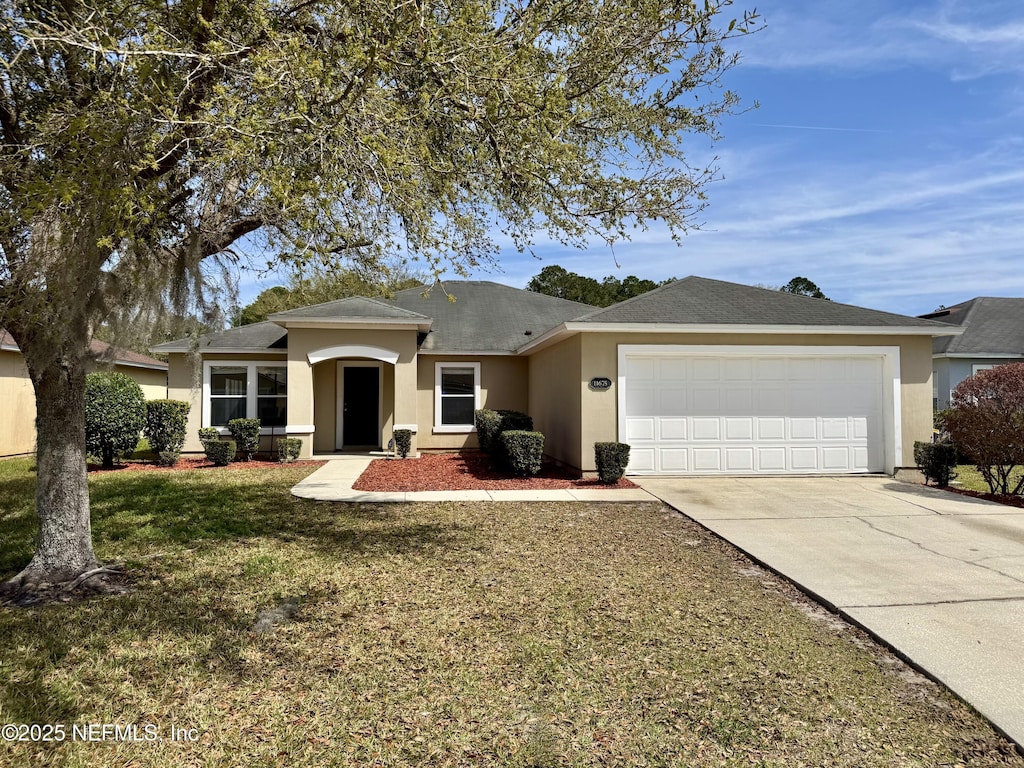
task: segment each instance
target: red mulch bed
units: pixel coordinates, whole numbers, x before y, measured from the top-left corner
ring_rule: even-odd
[[[564,469],[546,464],[538,476],[529,478],[513,478],[493,468],[488,455],[475,453],[427,454],[415,459],[379,459],[372,462],[353,486],[355,490],[393,492],[465,490],[542,490],[580,488],[635,488],[635,484],[622,477],[615,485],[606,485],[596,479],[583,479]]]
[[[1024,497],[1020,496],[995,494],[975,491],[949,486],[943,489],[955,493],[980,499],[1015,507],[1024,508]]]
[[[162,466],[156,463],[141,461],[126,461],[110,469],[103,469],[100,465],[88,464],[88,473],[93,474],[128,471],[166,471],[199,470],[267,469],[302,466],[321,466],[324,461],[297,461],[286,464],[276,461],[266,461],[256,460],[248,462],[239,461],[230,463],[223,467],[218,467],[204,457],[181,457],[175,466],[171,467]]]

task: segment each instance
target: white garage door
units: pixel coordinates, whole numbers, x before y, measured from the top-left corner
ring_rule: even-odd
[[[881,356],[805,355],[779,356],[644,355],[626,354],[621,405],[620,440],[631,445],[629,472],[640,474],[856,473],[882,471],[885,464],[883,425],[883,364]]]

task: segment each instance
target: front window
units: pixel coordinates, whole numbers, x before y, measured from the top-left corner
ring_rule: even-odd
[[[235,366],[219,366],[210,368],[210,426],[226,426],[231,419],[245,418],[247,408],[247,368]]]
[[[287,366],[266,363],[241,362],[232,364],[207,363],[205,367],[205,386],[207,398],[204,408],[204,426],[226,427],[230,420],[238,418],[259,418],[263,427],[284,427],[287,423]]]
[[[260,420],[262,426],[282,426],[286,425],[287,405],[287,368],[278,366],[274,367],[258,366],[257,371],[257,416]]]
[[[435,374],[435,431],[471,432],[474,424],[474,411],[479,408],[480,388],[480,363],[472,363],[459,365],[451,363],[437,363]]]

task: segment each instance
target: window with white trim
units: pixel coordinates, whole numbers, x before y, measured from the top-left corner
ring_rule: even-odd
[[[236,418],[259,418],[263,427],[284,427],[287,422],[287,365],[268,362],[226,362],[205,362],[204,367],[204,399],[203,426],[226,427],[229,421]]]
[[[211,426],[226,426],[231,419],[246,417],[247,403],[247,368],[243,366],[211,366],[209,373],[209,410]]]
[[[474,411],[480,407],[480,363],[435,363],[435,389],[434,432],[471,432],[474,428]]]
[[[981,371],[990,370],[997,366],[990,364],[973,364],[972,367],[972,375],[975,375]]]

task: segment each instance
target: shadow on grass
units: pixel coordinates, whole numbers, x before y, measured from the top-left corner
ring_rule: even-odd
[[[294,468],[269,471],[118,473],[91,479],[92,523],[98,554],[127,559],[137,588],[127,596],[94,599],[74,604],[0,609],[0,711],[5,722],[71,722],[94,715],[97,698],[114,695],[112,678],[137,682],[144,689],[176,666],[195,667],[212,676],[237,678],[246,674],[244,651],[255,643],[281,664],[291,663],[289,645],[253,634],[254,611],[272,607],[283,597],[276,590],[295,587],[306,602],[317,603],[337,599],[329,582],[316,577],[316,564],[293,578],[274,579],[275,561],[291,565],[305,556],[370,561],[400,555],[449,557],[462,538],[459,524],[409,519],[385,506],[318,503],[291,496],[290,489],[306,472]],[[33,501],[35,476],[25,467],[0,467],[0,501],[5,534],[0,542],[0,579],[11,576],[31,558],[37,527]],[[246,561],[230,548],[250,546],[250,539],[269,539],[301,547],[278,558],[262,544],[260,555]]]

